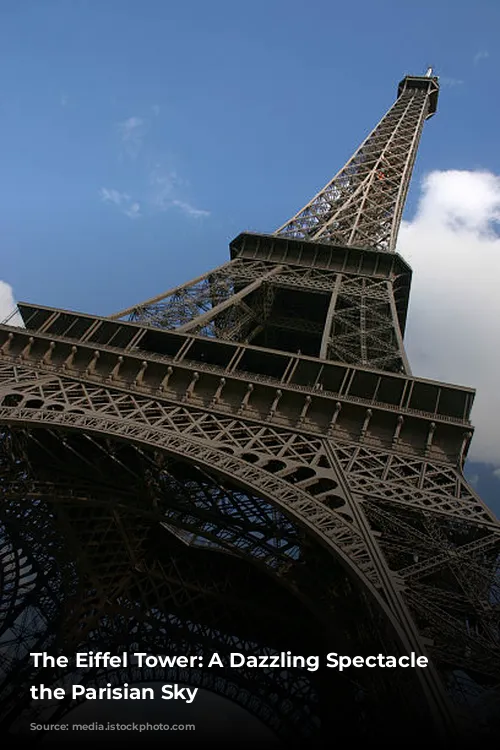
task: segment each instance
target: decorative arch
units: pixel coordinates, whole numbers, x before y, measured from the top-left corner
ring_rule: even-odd
[[[345,512],[341,492],[336,481],[321,470],[320,464],[313,467],[301,465],[300,460],[279,460],[261,444],[251,450],[233,445],[218,443],[199,436],[194,429],[194,436],[174,431],[170,425],[160,427],[134,419],[86,410],[66,402],[63,407],[54,395],[45,401],[24,398],[20,403],[12,392],[3,401],[0,411],[0,421],[15,428],[20,427],[50,428],[114,439],[176,457],[202,467],[213,476],[233,481],[277,507],[305,529],[310,538],[317,542],[342,564],[351,579],[355,579],[380,611],[402,650],[411,650],[398,622],[379,590],[379,581],[361,532]],[[170,408],[182,409],[184,413],[197,412],[190,404]],[[101,393],[110,391],[99,387]],[[339,504],[343,511],[335,509]],[[308,492],[311,487],[316,491]]]
[[[393,626],[402,644],[407,647],[406,640],[398,624],[377,589],[373,574],[357,566],[353,560],[356,547],[365,547],[359,531],[330,507],[320,504],[302,489],[284,478],[266,470],[266,463],[273,461],[254,452],[249,455],[258,459],[247,462],[244,457],[248,452],[237,455],[234,449],[207,444],[206,440],[173,433],[167,430],[151,427],[146,430],[133,423],[127,424],[120,419],[93,413],[89,415],[67,411],[22,408],[1,406],[0,411],[0,421],[6,425],[28,427],[56,427],[63,430],[89,433],[128,442],[173,455],[204,466],[207,470],[236,481],[248,490],[257,493],[269,502],[278,506],[286,515],[291,516],[314,538],[339,559],[349,575],[354,576],[371,595]]]

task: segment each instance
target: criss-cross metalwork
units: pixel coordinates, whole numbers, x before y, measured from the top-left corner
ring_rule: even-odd
[[[409,725],[424,738],[465,736],[476,741],[497,730],[500,689],[500,523],[464,479],[463,469],[473,432],[470,420],[474,391],[412,376],[403,343],[412,271],[394,248],[423,123],[436,109],[438,82],[431,74],[402,80],[395,104],[340,173],[301,211],[274,234],[241,234],[230,244],[231,260],[221,267],[107,318],[22,303],[17,312],[24,326],[0,325],[0,720],[5,731],[19,731],[45,716],[57,722],[76,706],[71,700],[41,707],[29,702],[28,685],[66,685],[78,680],[92,687],[121,681],[176,680],[210,689],[244,706],[286,741],[339,738],[407,741]],[[137,647],[152,652],[271,654],[290,648],[295,653],[399,654],[413,652],[431,660],[425,670],[357,670],[353,673],[242,670],[84,671],[34,669],[27,655],[33,648],[59,653],[102,648],[119,652]]]
[[[436,111],[438,80],[430,76],[405,78],[400,85],[396,102],[347,163],[315,197],[291,219],[276,231],[277,235],[316,242],[372,248],[381,251],[394,252],[412,171],[424,122]]]

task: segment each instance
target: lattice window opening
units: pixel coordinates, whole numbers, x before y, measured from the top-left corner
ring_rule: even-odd
[[[219,496],[216,500],[217,511],[225,515],[226,524],[229,516],[233,524],[239,525],[243,522],[253,524],[268,530],[267,538],[271,533],[268,526],[272,520],[274,524],[278,518],[279,537],[267,539],[263,554],[269,555],[269,545],[275,549],[279,548],[283,552],[290,556],[297,556],[297,546],[291,545],[286,539],[286,534],[290,534],[293,527],[280,513],[269,504],[261,503],[257,511],[249,512],[248,503],[255,502],[250,499],[248,495],[238,494],[233,489],[233,496],[228,495],[229,491],[219,487],[217,491]],[[206,495],[206,489],[192,483],[203,500]],[[191,524],[196,527],[200,522],[199,514],[191,517]],[[255,547],[255,540],[250,539],[247,545]],[[242,508],[244,499],[248,500],[246,508]],[[126,460],[130,463],[130,454]],[[186,523],[186,518],[182,518],[182,522]],[[171,517],[175,514],[172,510]],[[287,550],[283,549],[286,544]],[[171,488],[167,487],[167,492]],[[211,531],[209,526],[207,531]],[[81,453],[81,447],[78,452]]]
[[[232,307],[222,311],[216,315],[206,323],[198,326],[195,326],[189,331],[194,335],[230,341],[246,341],[256,323],[255,313],[242,305],[236,304]]]
[[[411,586],[421,592],[425,600],[426,594],[433,597],[447,614],[456,618],[464,632],[471,637],[482,637],[500,647],[499,620],[497,609],[498,597],[498,582],[491,578],[491,564],[483,564],[485,569],[481,570],[477,560],[468,561],[464,554],[457,564],[443,562],[432,567],[427,575],[421,575]]]
[[[160,412],[158,416],[161,417],[161,413]]]
[[[2,593],[8,589],[8,581],[13,579],[16,572],[18,581],[21,585],[21,590],[26,586],[26,592],[32,588],[31,584],[36,576],[31,562],[27,554],[19,543],[15,544],[8,533],[4,522],[0,520],[0,552],[2,583]]]
[[[223,520],[227,533],[233,528],[242,535],[251,537],[248,543],[258,552],[254,542],[260,540],[263,553],[267,555],[266,549],[270,547],[293,559],[299,558],[299,544],[300,538],[292,523],[269,503],[249,495],[238,487],[230,487],[230,482],[215,479],[203,472],[199,483],[192,481],[187,486],[184,482],[181,489],[177,486],[185,495],[188,506],[194,506],[215,513],[215,519]],[[171,477],[162,472],[160,480],[166,481],[163,491],[171,497]],[[187,521],[181,510],[168,509],[170,518],[178,518],[180,523]],[[193,527],[199,525],[201,519],[196,513],[191,516]],[[217,529],[217,520],[207,523],[207,532]]]
[[[423,579],[413,582],[407,592],[410,597],[411,607],[415,614],[417,624],[424,629],[431,629],[433,639],[440,639],[439,629],[450,636],[454,633],[457,640],[451,642],[456,646],[460,639],[464,646],[463,655],[467,656],[466,649],[472,649],[473,653],[485,648],[490,657],[496,659],[497,680],[500,670],[500,640],[498,611],[496,605],[485,606],[485,596],[492,585],[491,581],[483,581],[482,592],[476,591],[466,578],[467,561],[462,561],[463,570],[444,565]]]
[[[3,549],[9,552],[3,556],[3,562],[8,561],[3,574],[3,584],[16,572],[16,579],[19,593],[32,594],[38,585],[38,590],[49,581],[53,585],[62,585],[65,572],[67,580],[63,582],[68,585],[71,578],[72,564],[67,558],[63,569],[61,556],[65,546],[64,541],[57,537],[54,514],[49,512],[38,494],[25,463],[25,457],[17,460],[17,468],[24,465],[24,471],[17,469],[14,478],[4,475],[2,511],[2,537],[4,545]],[[9,586],[5,586],[3,590],[7,590]],[[58,557],[59,563],[55,564]]]
[[[426,497],[430,500],[435,499],[436,505],[446,502],[452,504],[457,501],[470,501],[470,511],[486,512],[486,508],[479,503],[477,497],[466,484],[461,472],[456,468],[451,469],[447,466],[441,466],[421,460],[413,462],[409,459],[391,455],[381,452],[376,455],[369,455],[366,451],[362,451],[358,459],[349,470],[350,480],[355,482],[358,476],[365,474],[368,481],[372,483],[372,489],[385,487],[388,500],[392,493],[392,487],[397,492],[407,494],[407,489],[414,488],[408,495],[415,498]],[[429,470],[432,478],[430,482],[426,482],[426,477]],[[442,483],[437,483],[437,477],[441,473],[443,477]],[[461,521],[457,519],[455,528],[460,528]],[[461,507],[465,508],[469,504],[461,502]],[[486,517],[491,520],[490,513]]]
[[[159,404],[151,405],[151,408],[146,406],[143,402],[139,408],[138,404],[136,408],[134,405],[135,401],[130,403],[130,408],[127,410],[131,417],[137,410],[137,416],[143,421],[141,414],[145,408],[148,413],[148,418],[151,418],[156,410],[158,414],[158,418],[161,419],[163,414],[167,415],[165,411]],[[110,399],[110,397],[104,389],[102,392],[102,406],[109,401],[109,405],[110,413],[116,413],[116,408],[118,407],[121,414],[127,411],[123,397],[117,401],[114,399]],[[99,398],[94,393],[92,396],[92,404],[90,404],[94,410],[97,404],[98,406]],[[106,367],[103,368],[107,372],[111,372],[114,362],[113,357],[111,357],[108,371]],[[54,381],[50,386],[49,391],[50,387],[55,393],[58,388],[55,378]],[[154,378],[154,372],[148,370],[148,379]],[[185,377],[185,389],[187,389],[190,385],[187,379]],[[152,368],[157,367],[159,376],[160,378],[160,370],[158,369],[159,365],[154,364]],[[205,391],[205,389],[202,389],[206,396],[210,398],[210,393]],[[64,386],[63,393],[66,393],[67,387],[69,388],[69,386]],[[184,371],[179,370],[179,377],[181,377]],[[216,384],[214,380],[213,390],[216,391]],[[272,401],[273,396],[270,392],[269,397]],[[182,383],[179,382],[178,386],[182,388]],[[61,390],[61,386],[59,384],[59,390]],[[72,399],[72,395],[68,393],[71,397]],[[260,398],[259,403],[262,402]],[[60,407],[54,407],[57,409]],[[206,377],[204,376],[204,377],[206,381]],[[271,405],[269,403],[269,408]],[[230,386],[227,387],[230,389]]]
[[[459,617],[440,609],[424,599],[418,604],[416,599],[421,593],[416,594],[412,591],[406,591],[405,595],[411,612],[422,638],[428,639],[430,655],[439,670],[449,672],[458,669],[462,669],[477,680],[479,684],[488,685],[498,682],[499,663],[498,658],[498,649],[487,640],[476,634],[473,638],[466,630],[464,620]]]
[[[179,293],[173,295],[165,301],[138,309],[132,313],[133,322],[146,324],[167,329],[174,329],[194,320],[199,316],[209,312],[236,293],[238,287],[236,283],[225,279],[221,283],[211,279],[196,287],[188,288]]]
[[[325,289],[306,292],[275,283],[269,283],[250,293],[242,300],[235,300],[234,305],[215,314],[208,323],[197,326],[194,319],[193,333],[235,341],[250,342],[255,346],[269,347],[276,349],[289,350],[290,346],[285,333],[278,333],[281,328],[293,330],[299,337],[302,330],[302,338],[315,334],[315,340],[309,343],[306,338],[302,344],[302,349],[317,355],[319,350],[329,297]],[[300,348],[301,340],[294,344],[294,350]],[[312,320],[310,311],[315,311]]]
[[[495,689],[498,684],[498,655],[491,648],[479,646],[477,636],[473,639],[466,634],[461,638],[456,628],[449,628],[446,620],[440,621],[435,620],[434,628],[429,629],[427,636],[433,640],[433,645],[430,649],[430,654],[442,677],[446,678],[455,672],[461,670],[471,678],[483,692]],[[470,705],[469,709],[475,709],[475,705]]]
[[[415,563],[422,563],[428,555],[446,556],[445,564],[455,564],[455,555],[459,561],[463,553],[465,560],[469,557],[470,563],[477,562],[483,564],[488,562],[488,568],[484,569],[485,574],[491,564],[493,567],[488,574],[490,581],[500,552],[500,535],[493,534],[489,526],[480,527],[464,519],[456,520],[442,516],[434,516],[428,513],[413,509],[410,503],[405,510],[389,501],[381,502],[370,501],[370,480],[368,479],[367,486],[368,492],[364,501],[365,511],[374,529],[381,534],[381,541],[383,545],[387,532],[391,536],[391,531],[402,545],[407,537],[407,544],[414,549]]]

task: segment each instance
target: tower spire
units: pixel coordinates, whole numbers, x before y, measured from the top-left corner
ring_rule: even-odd
[[[291,238],[344,246],[366,247],[382,251],[394,251],[409,184],[424,121],[437,111],[438,81],[430,67],[425,76],[406,76],[399,85],[397,100],[347,163],[323,189],[293,217],[278,229],[275,234]]]

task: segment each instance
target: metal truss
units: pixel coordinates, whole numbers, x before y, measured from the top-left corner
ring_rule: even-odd
[[[294,348],[310,355],[389,371],[411,373],[402,341],[408,300],[400,299],[400,287],[408,284],[411,273],[403,262],[384,273],[379,272],[379,251],[394,252],[403,210],[424,121],[435,112],[438,92],[437,78],[407,76],[400,84],[397,101],[347,164],[309,204],[275,233],[275,238],[300,241],[297,245],[268,241],[268,251],[259,250],[260,260],[250,251],[232,244],[233,261],[190,282],[114,315],[111,319],[126,319],[157,327],[278,349]],[[343,258],[344,262],[326,262],[331,245],[343,248],[363,248],[369,251],[364,262]]]
[[[247,495],[246,517],[242,512],[244,494],[226,489],[207,474],[200,474],[193,488],[193,466],[175,463],[168,467],[157,454],[140,451],[134,458],[129,446],[39,430],[14,433],[10,463],[19,466],[18,455],[24,455],[22,477],[12,469],[10,483],[5,483],[4,498],[22,497],[26,506],[44,497],[53,508],[54,524],[70,548],[80,580],[73,596],[65,599],[65,617],[58,630],[64,633],[64,653],[108,643],[118,652],[136,647],[160,654],[167,644],[177,653],[206,654],[216,650],[223,655],[234,649],[251,654],[276,653],[289,647],[302,654],[318,650],[318,623],[336,624],[335,645],[348,647],[351,634],[359,630],[359,613],[371,609],[360,601],[358,589],[346,585],[332,565],[324,576],[317,576],[327,560],[292,524],[265,503]],[[135,668],[113,676],[112,681],[176,678],[211,689],[245,706],[283,738],[315,735],[327,695],[348,713],[361,699],[367,719],[359,731],[369,733],[384,719],[380,698],[386,695],[378,675],[368,673],[369,681],[325,680],[324,673],[243,670],[219,672],[142,670]],[[233,560],[230,568],[205,550],[213,549],[207,527],[200,523],[198,539],[205,534],[208,544],[195,555],[160,531],[159,522],[175,534],[171,510],[173,495],[185,513],[174,520],[178,530],[188,527],[187,514],[220,525],[221,492],[233,500],[232,510],[225,502],[225,525],[241,531],[241,524],[259,514],[278,525],[280,541],[272,531],[267,546],[282,563],[273,573],[294,596],[287,600],[264,578],[256,576],[254,551],[243,550],[252,568]],[[28,664],[30,629],[15,635],[24,648],[4,670],[4,726],[21,729],[27,722],[62,718],[75,704],[33,706],[14,691],[27,683],[60,686],[82,681],[88,686],[106,684],[108,672],[57,672],[51,677],[45,668],[39,676]],[[358,647],[370,654],[390,640],[378,615],[372,611],[370,628],[358,632]],[[397,699],[403,715],[415,713],[415,697],[403,679]],[[12,624],[6,621],[3,630],[5,647],[10,647]],[[116,466],[104,473],[106,455],[112,455]],[[24,664],[24,680],[19,681],[20,664]],[[125,481],[120,469],[128,465]],[[172,480],[180,487],[174,495]],[[43,481],[44,474],[50,475],[52,482]],[[29,481],[36,474],[42,481]],[[150,481],[154,469],[157,481]]]
[[[277,230],[277,234],[296,239],[307,239],[315,242],[364,247],[390,252],[394,251],[409,184],[424,122],[435,111],[438,87],[436,78],[407,77],[400,85],[398,99],[344,167],[303,209]]]
[[[410,372],[402,340],[401,328],[392,280],[383,277],[372,278],[291,264],[279,264],[239,258],[198,279],[115,315],[110,319],[126,319],[149,326],[223,340],[263,345],[284,348],[294,342],[297,351],[302,346],[303,351],[326,359],[367,366],[393,372]],[[309,303],[318,310],[317,320],[311,320]],[[303,299],[304,291],[309,297]]]
[[[277,634],[293,645],[298,637],[291,632],[290,619],[293,613],[294,627],[304,626],[304,618],[286,601],[280,601],[280,610],[272,614],[272,601],[277,602],[277,592],[270,601],[265,579],[256,589],[252,571],[234,562],[230,569],[221,566],[212,556],[200,558],[175,544],[165,531],[161,537],[139,513],[98,505],[92,508],[92,526],[88,526],[88,507],[93,503],[87,492],[87,509],[75,507],[68,488],[60,486],[55,526],[71,535],[66,541],[71,544],[73,557],[79,557],[80,590],[66,601],[65,618],[58,630],[65,633],[64,644],[66,654],[78,649],[99,649],[99,644],[108,643],[119,652],[147,649],[152,653],[164,653],[166,643],[175,653],[204,654],[211,648],[225,655],[231,650],[259,653],[263,648],[256,639],[255,602],[260,596],[268,609],[267,633],[270,638],[270,653],[277,649]],[[132,681],[178,678],[210,689],[249,708],[280,735],[300,731],[306,734],[313,730],[317,699],[314,685],[301,674],[288,674],[281,688],[282,674],[274,671],[259,681],[254,670],[195,671],[138,669],[132,666],[126,674],[112,674],[111,683],[128,679]],[[12,623],[5,622],[2,630],[4,648],[8,648],[15,637],[22,649],[15,653],[15,670],[12,663],[4,665],[4,683],[2,687],[4,725],[22,728],[24,721],[58,719],[74,707],[75,702],[70,700],[62,704],[33,706],[24,692],[26,685],[11,677],[19,675],[20,664],[25,664],[25,676],[34,686],[40,682],[56,687],[82,682],[88,686],[106,683],[109,675],[96,670],[51,672],[46,669],[37,672],[29,666],[26,649],[30,650],[30,632],[13,631]],[[50,498],[50,489],[36,486],[29,493]],[[105,595],[106,606],[97,601],[101,592]],[[16,481],[11,491],[18,495],[19,487]],[[119,558],[128,564],[120,566]],[[163,554],[157,549],[160,542]]]
[[[287,517],[326,547],[372,597],[406,648],[431,654],[447,685],[450,699],[463,701],[464,684],[457,693],[456,674],[470,674],[468,691],[489,690],[500,673],[500,655],[498,637],[498,558],[500,550],[500,530],[493,516],[468,487],[456,466],[379,450],[333,437],[303,436],[301,429],[283,430],[266,422],[194,407],[188,403],[147,397],[65,376],[45,374],[24,364],[4,366],[1,418],[4,425],[42,425],[56,435],[71,430],[82,431],[88,443],[92,435],[114,437],[185,460],[202,469],[196,484],[193,470],[186,489],[186,476],[165,475],[153,461],[149,470],[143,469],[167,527],[187,544],[230,552],[264,566],[270,573],[286,579],[300,558],[301,541]],[[118,571],[117,552],[108,546],[110,557],[105,567]],[[73,503],[82,502],[93,483],[72,498]],[[91,534],[105,539],[94,516]],[[108,445],[101,453],[116,461],[115,454]],[[432,682],[423,688],[432,692],[438,688]],[[38,442],[50,450],[48,437]],[[162,497],[169,497],[168,507],[163,507]],[[124,557],[124,572],[129,564]]]

